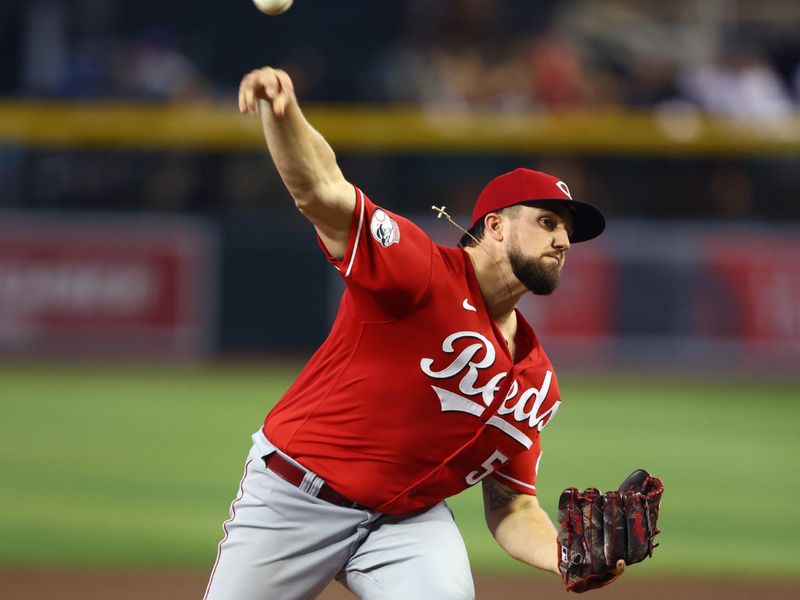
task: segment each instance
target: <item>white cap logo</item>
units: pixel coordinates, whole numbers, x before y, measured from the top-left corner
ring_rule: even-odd
[[[562,181],[557,181],[556,185],[565,195],[571,199],[572,199],[572,197],[568,187],[566,183]]]

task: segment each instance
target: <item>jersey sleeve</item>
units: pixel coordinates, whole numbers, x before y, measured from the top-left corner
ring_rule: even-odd
[[[395,318],[411,308],[423,297],[430,285],[434,244],[427,234],[409,220],[377,206],[359,189],[355,187],[356,203],[346,251],[341,260],[332,257],[318,237],[319,242],[328,260],[338,271],[345,283],[355,304],[367,320]]]
[[[536,495],[536,479],[542,452],[538,435],[533,445],[526,451],[514,457],[494,472],[491,476],[504,485],[519,492],[530,495]]]

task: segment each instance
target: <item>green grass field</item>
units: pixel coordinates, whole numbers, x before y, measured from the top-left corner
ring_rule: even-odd
[[[213,561],[223,521],[238,484],[251,433],[259,427],[265,413],[290,382],[299,367],[146,368],[0,365],[0,556],[0,564],[33,566],[208,567]],[[544,452],[538,487],[542,503],[552,516],[559,491],[569,485],[613,488],[634,468],[644,466],[664,478],[666,488],[660,524],[663,530],[655,558],[633,575],[689,576],[800,577],[800,563],[795,559],[800,523],[793,515],[800,488],[796,470],[800,453],[800,381],[664,376],[576,375],[560,374],[564,406],[543,435]],[[451,501],[477,571],[501,571],[525,568],[505,556],[493,543],[484,525],[479,495],[473,489]]]

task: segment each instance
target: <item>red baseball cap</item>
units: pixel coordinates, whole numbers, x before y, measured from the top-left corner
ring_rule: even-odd
[[[486,215],[517,204],[532,203],[543,201],[555,201],[564,202],[572,213],[574,222],[574,232],[570,239],[572,243],[587,241],[600,235],[605,229],[606,221],[599,209],[590,204],[573,200],[566,184],[558,178],[542,172],[524,168],[518,168],[493,179],[485,186],[475,203],[472,216],[472,227]]]

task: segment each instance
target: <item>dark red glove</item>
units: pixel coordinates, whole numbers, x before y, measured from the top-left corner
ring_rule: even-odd
[[[559,569],[568,591],[581,592],[607,585],[616,579],[616,562],[621,559],[628,565],[640,562],[651,555],[654,547],[653,539],[660,531],[656,525],[663,488],[661,480],[640,468],[626,478],[618,490],[602,494],[595,488],[589,488],[581,492],[575,488],[567,488],[562,492],[559,502],[559,531],[558,535],[559,557]]]

